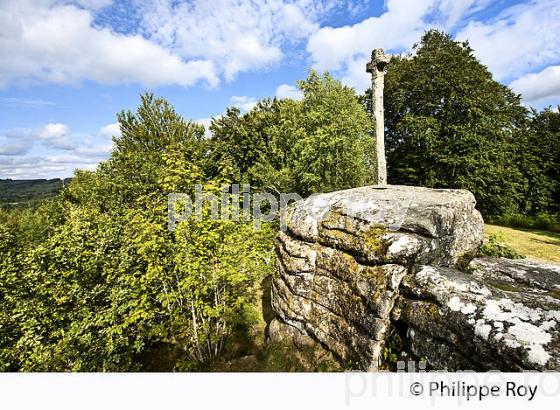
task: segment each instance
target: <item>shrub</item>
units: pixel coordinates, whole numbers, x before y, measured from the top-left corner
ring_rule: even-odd
[[[533,229],[546,230],[556,232],[560,232],[560,219],[558,215],[547,213],[541,213],[536,216],[527,216],[519,214],[506,214],[492,220],[491,223],[503,226],[527,229]]]
[[[481,254],[488,256],[509,258],[510,259],[520,259],[525,257],[520,254],[513,249],[506,245],[502,243],[503,237],[499,234],[492,234],[483,244],[481,250]]]

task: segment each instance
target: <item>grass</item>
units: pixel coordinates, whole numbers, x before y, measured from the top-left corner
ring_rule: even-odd
[[[529,258],[542,260],[556,263],[560,263],[560,233],[532,229],[512,228],[486,224],[484,235],[486,240],[492,235],[498,234],[502,242],[506,245],[512,248],[519,253]]]

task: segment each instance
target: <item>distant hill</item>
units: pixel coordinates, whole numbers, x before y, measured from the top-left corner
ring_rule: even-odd
[[[69,183],[72,178],[63,179],[58,178],[54,179],[15,180],[7,179],[0,179],[0,205],[5,206],[16,206],[42,200],[56,195],[61,189],[63,185]]]

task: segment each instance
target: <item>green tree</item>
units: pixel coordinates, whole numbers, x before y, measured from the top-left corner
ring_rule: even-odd
[[[525,207],[526,212],[534,214],[545,212],[560,214],[560,106],[554,110],[549,107],[540,112],[533,111],[529,131],[524,135],[525,139],[523,146],[528,158],[525,164],[529,178],[527,193],[525,199],[527,203]]]
[[[311,70],[308,79],[297,82],[304,95],[301,101],[288,100],[263,100],[249,112],[243,115],[236,109],[229,109],[225,116],[213,120],[211,127],[213,157],[216,162],[227,158],[239,171],[240,179],[256,187],[277,192],[297,192],[302,195],[348,188],[364,185],[371,181],[371,166],[372,142],[368,134],[370,122],[354,91],[332,78],[327,72],[322,76]]]
[[[520,103],[520,98],[505,86],[495,81],[488,69],[475,58],[470,44],[455,42],[449,35],[434,30],[426,32],[418,45],[414,45],[414,54],[394,57],[387,68],[385,91],[386,140],[389,182],[443,188],[462,188],[471,190],[477,199],[479,207],[486,216],[518,211],[528,183],[525,175],[517,164],[523,156],[523,147],[520,141],[527,128],[527,111]]]
[[[103,197],[118,199],[120,203],[110,204],[116,206],[138,201],[138,199],[155,193],[186,192],[198,181],[203,180],[204,174],[206,143],[204,139],[204,127],[192,121],[185,121],[164,98],[155,98],[153,94],[146,94],[141,97],[141,104],[136,112],[123,111],[117,116],[122,136],[113,140],[114,146],[110,159],[99,166],[98,173],[106,176],[101,181],[108,184],[104,188]]]
[[[180,223],[175,231],[169,232],[167,224],[167,194],[172,192],[191,193],[196,183],[204,184],[206,190],[216,191],[236,173],[225,160],[220,162],[212,176],[206,175],[208,155],[202,128],[178,115],[166,101],[148,94],[142,97],[141,105],[135,113],[125,111],[118,116],[123,136],[115,139],[115,149],[109,160],[101,164],[95,172],[80,171],[59,196],[41,206],[32,216],[0,214],[0,348],[0,370],[71,371],[120,371],[143,370],[145,357],[163,345],[175,354],[175,369],[194,369],[217,357],[234,328],[244,323],[253,301],[255,285],[273,269],[271,259],[273,228],[265,223],[260,231],[254,231],[251,222],[213,221],[207,208],[200,219],[192,217]],[[45,218],[52,211],[53,219]],[[34,239],[27,244],[26,237]]]
[[[305,131],[303,137],[295,141],[293,152],[293,169],[296,178],[301,187],[299,192],[306,194],[344,189],[365,185],[372,181],[372,164],[373,144],[368,132],[371,127],[369,119],[353,90],[343,85],[326,73],[322,77],[312,70],[306,81],[299,81],[298,85],[305,95],[301,103],[301,124]]]

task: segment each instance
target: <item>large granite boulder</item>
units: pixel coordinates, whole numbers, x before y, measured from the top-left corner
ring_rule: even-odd
[[[472,254],[481,243],[483,224],[481,215],[475,208],[475,197],[466,190],[441,190],[404,186],[389,186],[380,188],[373,186],[311,196],[288,208],[285,221],[289,235],[307,243],[318,243],[354,254],[364,263],[396,263],[403,264],[432,263],[440,265],[451,265],[457,263],[461,257]]]
[[[330,350],[345,363],[355,363],[361,368],[368,368],[372,366],[371,359],[379,356],[383,338],[389,321],[389,316],[397,295],[396,289],[406,272],[406,268],[396,264],[373,266],[361,264],[350,254],[315,243],[311,244],[293,239],[288,234],[280,233],[277,239],[278,267],[280,274],[273,281],[272,305],[282,321],[311,336]]]
[[[443,369],[496,369],[507,370],[560,368],[558,347],[559,317],[557,268],[532,262],[518,262],[500,259],[476,259],[469,264],[482,242],[483,222],[471,193],[461,190],[439,190],[415,187],[389,186],[384,188],[368,187],[317,195],[292,204],[285,214],[286,231],[279,233],[276,239],[278,274],[273,280],[272,304],[277,316],[273,337],[310,338],[333,354],[348,368],[376,369],[380,361],[391,323],[405,324],[412,353],[427,360],[431,367]]]

